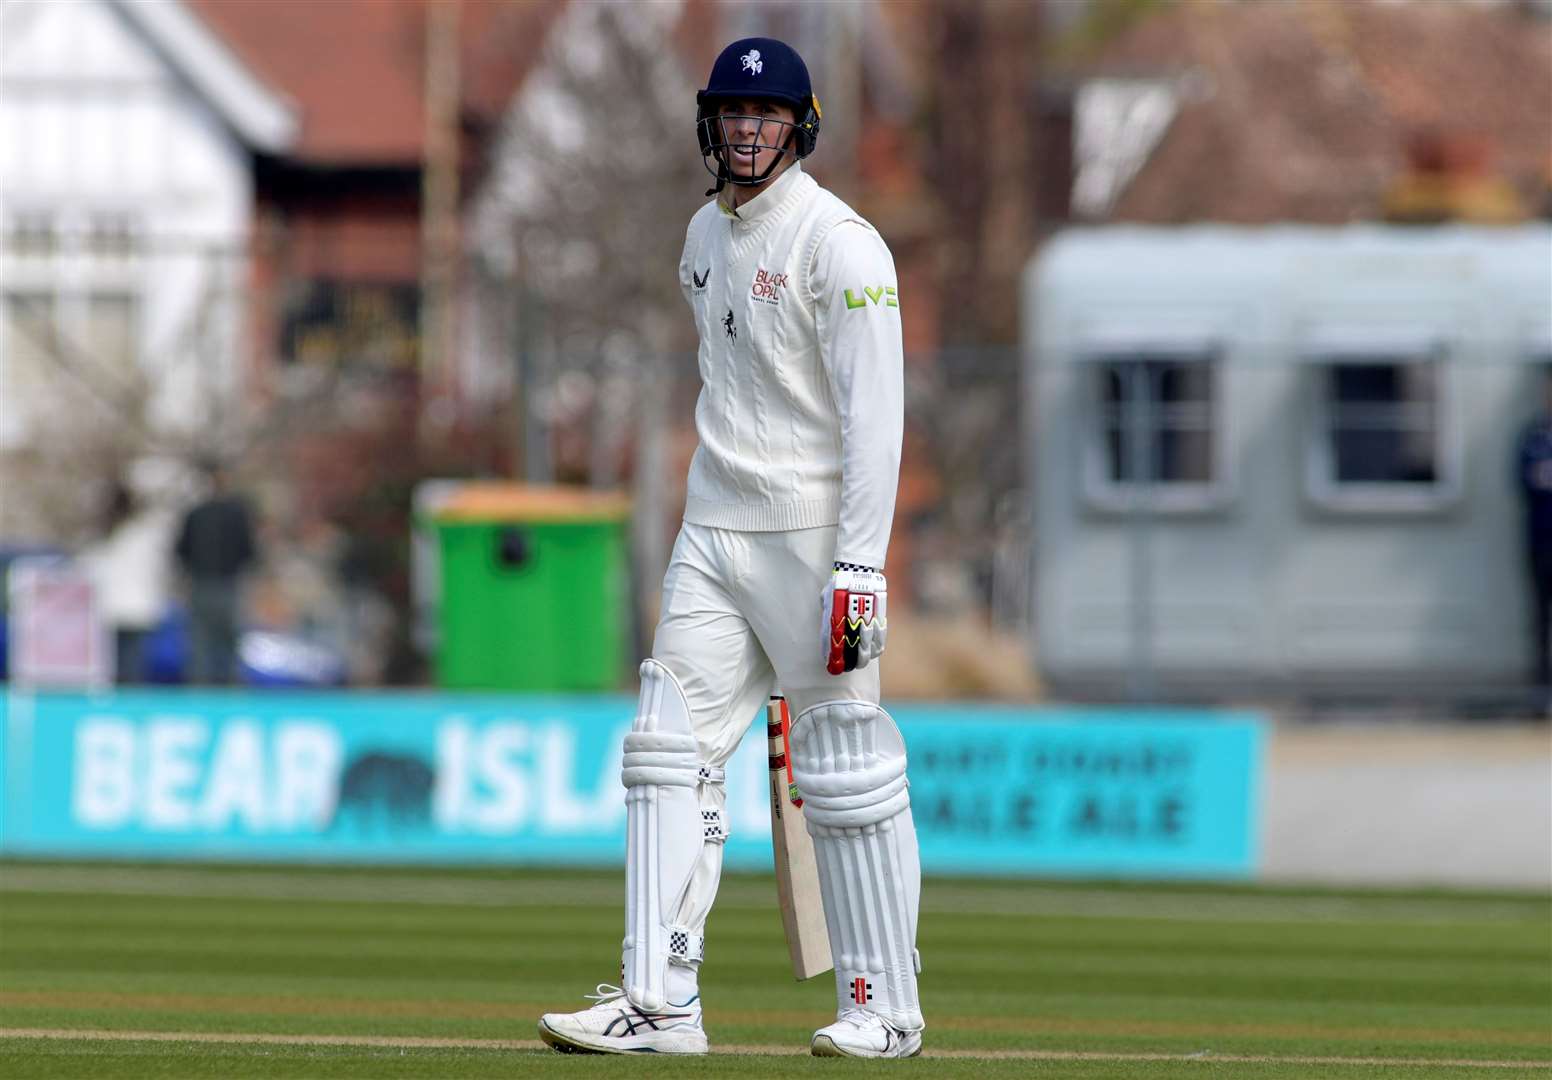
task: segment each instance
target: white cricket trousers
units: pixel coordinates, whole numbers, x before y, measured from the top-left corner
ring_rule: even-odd
[[[721,771],[753,721],[762,716],[770,695],[777,687],[787,697],[794,720],[810,705],[837,700],[860,700],[876,706],[879,700],[878,664],[833,677],[825,669],[827,637],[821,615],[821,594],[833,567],[836,526],[781,532],[734,531],[685,523],[681,527],[664,580],[660,617],[650,655],[672,673],[684,693],[701,764]],[[698,854],[673,924],[699,939],[716,894],[721,872],[722,843],[705,843]],[[667,1001],[685,1002],[698,992],[698,959],[691,963],[670,962],[666,971]],[[702,812],[714,807],[726,822],[726,791],[721,781],[697,786]]]
[[[777,532],[735,531],[684,523],[675,544],[663,586],[660,617],[650,654],[674,673],[687,697],[693,728],[703,762],[714,767],[725,766],[752,721],[761,716],[774,687],[787,697],[793,719],[810,706],[825,701],[850,699],[880,703],[879,662],[835,677],[827,672],[820,596],[833,568],[836,526]]]

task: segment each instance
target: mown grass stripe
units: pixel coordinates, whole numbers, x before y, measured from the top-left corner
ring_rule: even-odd
[[[956,960],[984,971],[1010,967],[1051,978],[1109,975],[1234,978],[1250,964],[1262,964],[1291,980],[1310,979],[1364,985],[1396,979],[1418,984],[1436,980],[1458,988],[1470,985],[1531,987],[1549,999],[1552,983],[1545,957],[1485,958],[1423,957],[1351,958],[1336,950],[1312,948],[1299,958],[1248,950],[1171,954],[1111,952],[1097,953],[1071,948],[1046,948],[1010,957],[1006,943],[1000,947],[954,948]],[[442,962],[505,960],[518,962],[546,952],[561,955],[575,946],[560,940],[537,952],[534,944],[515,940],[509,926],[504,933],[474,937],[432,930],[388,934],[310,927],[303,930],[238,926],[205,929],[99,926],[74,930],[61,926],[40,927],[6,919],[7,933],[32,956],[46,951],[59,957],[78,952],[129,957],[139,954],[230,956],[256,953],[305,959],[380,957],[407,960],[422,956]],[[723,934],[718,943],[737,943],[738,935]]]
[[[1434,1067],[1523,1070],[1552,1069],[1552,1061],[1511,1061],[1476,1059],[1352,1057],[1321,1055],[1264,1055],[1201,1053],[1183,1054],[1024,1049],[970,1050],[926,1050],[922,1056],[959,1059],[1115,1062],[1186,1062],[1331,1066]],[[519,1050],[543,1050],[545,1045],[537,1040],[510,1040],[396,1036],[292,1035],[203,1032],[119,1031],[92,1029],[26,1029],[0,1028],[0,1039],[68,1041],[165,1042],[310,1046],[354,1046],[384,1048],[431,1048]],[[807,1047],[739,1045],[715,1048],[717,1054],[776,1056],[802,1056],[808,1053]]]
[[[0,1008],[44,1008],[94,1010],[159,1010],[206,1014],[305,1015],[315,1017],[401,1017],[509,1020],[528,1023],[553,1003],[539,998],[503,1002],[406,999],[353,999],[292,995],[135,994],[111,991],[0,991]],[[1173,1036],[1319,1038],[1347,1040],[1401,1039],[1448,1042],[1481,1036],[1479,1030],[1423,1027],[1244,1023],[1233,1024],[1112,1018],[1081,1019],[1062,1015],[1024,1015],[1013,1017],[933,1012],[934,1028],[1009,1033],[1151,1035]],[[1552,1036],[1542,1030],[1494,1031],[1494,1042],[1543,1047],[1552,1046]],[[812,1011],[764,1009],[760,1017],[770,1024],[805,1024],[816,1019]]]
[[[577,876],[543,875],[505,880],[440,874],[376,873],[324,871],[193,869],[8,864],[0,876],[0,893],[45,893],[381,904],[407,904],[461,907],[535,907],[616,906],[622,903],[621,880],[604,875]],[[1311,921],[1342,923],[1376,921],[1413,924],[1519,922],[1545,920],[1552,907],[1548,899],[1528,892],[1523,898],[1395,897],[1384,895],[1300,895],[1241,893],[1200,894],[1186,890],[1084,889],[1033,882],[987,883],[936,879],[924,884],[922,912],[948,912],[972,915],[1026,917],[1030,915],[1225,923]],[[774,888],[767,879],[729,874],[719,890],[718,910],[775,908]]]
[[[1082,997],[1056,992],[970,996],[933,990],[931,1018],[937,1031],[945,1031],[941,1018],[973,1015],[991,1023],[1039,1023],[1114,1026],[1117,1033],[1154,1024],[1175,1025],[1205,1034],[1247,1026],[1271,1035],[1328,1032],[1338,1039],[1353,1031],[1382,1040],[1393,1030],[1401,1038],[1457,1033],[1461,1040],[1507,1041],[1542,1047],[1552,1055],[1552,1032],[1546,1001],[1530,1007],[1366,1004],[1356,1008],[1346,1003],[1220,1002],[1115,993]],[[115,979],[109,989],[95,971],[64,972],[6,968],[0,976],[6,992],[79,995],[76,1001],[102,1001],[104,1009],[117,1006],[102,994],[127,994],[170,1004],[193,996],[219,1010],[221,1002],[246,996],[258,1001],[313,1000],[369,1009],[375,1002],[423,1004],[427,1015],[467,1007],[475,1020],[489,1009],[512,1008],[536,1015],[574,999],[577,987],[563,971],[542,979],[474,982],[441,978],[313,977],[301,983],[290,977],[217,974],[196,978],[159,972]],[[787,973],[772,964],[770,970],[743,968],[744,982],[718,982],[707,1009],[730,1016],[765,1014],[779,1001],[783,1014],[806,1003],[824,1008],[824,987],[816,996],[797,984],[794,995],[776,993]],[[15,998],[12,1008],[27,1007],[24,998]]]

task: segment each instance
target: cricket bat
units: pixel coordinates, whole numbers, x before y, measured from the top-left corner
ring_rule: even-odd
[[[767,705],[771,820],[778,902],[795,978],[802,981],[830,970],[833,966],[813,845],[802,816],[802,801],[793,780],[790,751],[790,714],[785,697],[773,696]]]

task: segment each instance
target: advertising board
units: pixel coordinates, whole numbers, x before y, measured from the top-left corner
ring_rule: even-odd
[[[621,742],[636,704],[626,697],[129,690],[111,694],[13,693],[5,703],[0,838],[6,855],[130,859],[186,858],[504,864],[610,865],[623,859],[625,808],[619,779]],[[942,704],[897,706],[894,712],[908,743],[913,808],[927,873],[1243,878],[1253,871],[1263,725],[1254,715],[1180,711],[1142,712]],[[770,865],[764,724],[753,724],[728,768],[729,866],[757,870]]]

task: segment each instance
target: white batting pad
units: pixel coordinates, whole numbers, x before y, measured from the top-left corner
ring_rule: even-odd
[[[877,1013],[903,1031],[920,1031],[924,1025],[917,992],[919,961],[915,946],[920,890],[920,860],[907,789],[905,746],[897,726],[881,707],[861,701],[833,701],[811,707],[799,716],[791,731],[794,779],[804,802],[805,819],[814,842],[841,1009],[860,1008]]]
[[[632,1004],[645,1011],[661,1011],[667,1007],[667,964],[697,965],[704,953],[702,930],[720,875],[722,843],[726,836],[722,770],[701,766],[686,698],[674,675],[662,664],[649,658],[640,666],[641,692],[637,715],[625,740],[622,774],[627,804],[627,870],[625,938],[623,944],[623,985]]]

